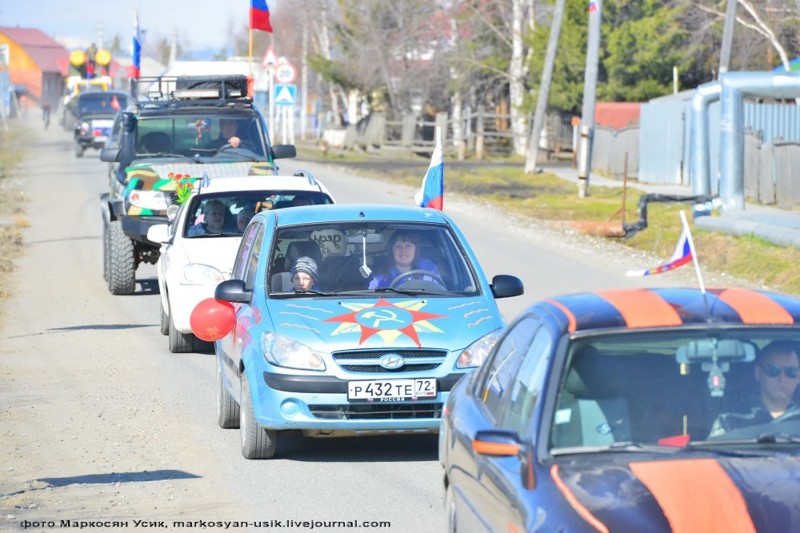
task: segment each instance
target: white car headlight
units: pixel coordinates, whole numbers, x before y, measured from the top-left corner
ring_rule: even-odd
[[[268,362],[274,365],[283,367],[317,371],[325,371],[325,365],[321,354],[304,345],[285,337],[269,332],[262,334],[261,345],[264,357]]]
[[[90,124],[87,122],[82,122],[80,125],[80,130],[81,134],[88,134],[91,128],[90,129]]]
[[[501,330],[497,330],[482,337],[474,342],[464,350],[459,357],[456,366],[458,368],[472,368],[479,367],[485,360],[492,349],[498,341]]]
[[[166,210],[168,206],[166,193],[160,191],[136,190],[131,193],[129,197],[131,204],[142,209],[161,210]]]
[[[186,285],[198,285],[217,284],[225,280],[224,275],[217,269],[208,265],[191,263],[184,266],[181,280],[181,284]]]

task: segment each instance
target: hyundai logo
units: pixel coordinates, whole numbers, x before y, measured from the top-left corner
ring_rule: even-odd
[[[380,366],[388,370],[395,370],[400,368],[405,365],[405,359],[401,356],[397,354],[386,354],[379,358],[379,362]]]

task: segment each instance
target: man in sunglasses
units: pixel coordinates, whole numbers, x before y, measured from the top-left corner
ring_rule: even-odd
[[[772,341],[763,348],[757,357],[754,369],[754,377],[759,386],[759,394],[750,411],[745,413],[722,413],[714,423],[709,437],[716,437],[736,429],[779,421],[800,416],[800,405],[793,399],[800,379],[800,346],[793,341]]]

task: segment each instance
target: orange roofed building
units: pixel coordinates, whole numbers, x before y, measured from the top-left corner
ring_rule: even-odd
[[[69,67],[69,53],[65,47],[38,29],[13,27],[0,27],[0,48],[4,48],[7,65],[1,68],[7,68],[11,84],[17,87],[20,98],[20,105],[29,108],[38,108],[46,102],[55,110],[64,91],[64,86]],[[25,90],[24,94],[19,90],[22,86]]]

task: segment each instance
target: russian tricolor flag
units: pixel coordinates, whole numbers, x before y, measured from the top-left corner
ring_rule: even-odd
[[[590,0],[589,5],[589,13],[591,13],[597,11],[599,7],[597,1],[595,0]]]
[[[273,32],[270,20],[270,15],[266,0],[250,0],[251,7],[250,8],[250,28],[267,32]]]
[[[691,242],[691,236],[687,225],[685,225],[674,252],[668,262],[657,267],[646,270],[638,271],[628,271],[626,276],[645,276],[659,274],[672,270],[691,262],[693,258]]]
[[[428,207],[440,210],[443,210],[443,196],[444,190],[443,179],[444,168],[441,138],[437,131],[436,140],[436,144],[429,167],[424,177],[421,188],[415,195],[415,200],[420,207]]]
[[[139,25],[138,13],[135,9],[134,14],[134,31],[132,53],[131,73],[130,77],[138,80],[140,76],[141,60],[141,33]]]

